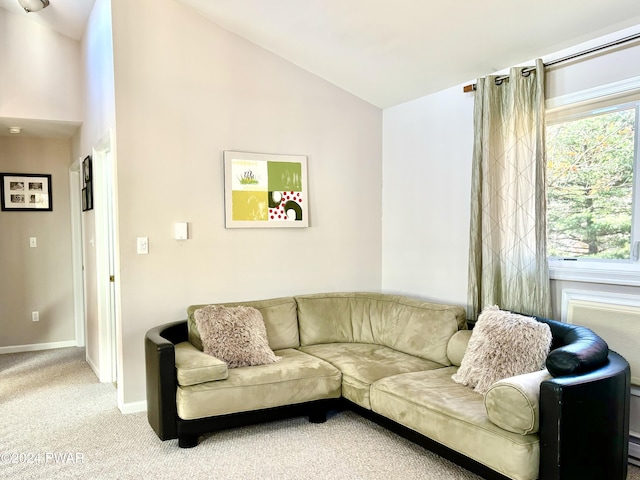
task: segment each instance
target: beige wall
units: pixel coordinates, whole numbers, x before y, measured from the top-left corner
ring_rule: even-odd
[[[122,308],[123,383],[125,403],[145,400],[143,341],[145,332],[153,326],[184,318],[186,306],[198,302],[253,299],[310,292],[349,290],[379,290],[381,278],[381,110],[216,26],[184,5],[168,0],[113,0],[115,87],[116,91],[117,152]],[[226,149],[309,155],[310,229],[224,229],[222,150]],[[191,238],[185,242],[172,239],[173,226],[176,221],[189,222]],[[149,236],[150,255],[135,255],[137,236]]]
[[[27,127],[22,137],[0,136],[0,171],[23,173],[51,173],[53,189],[53,212],[0,213],[0,329],[0,347],[26,348],[32,345],[61,342],[75,343],[75,333],[71,271],[69,185],[69,165],[72,159],[71,142],[67,139],[36,138],[28,136]],[[36,120],[41,127],[46,122],[78,125],[82,118],[82,102],[80,74],[80,43],[0,7],[0,117],[27,120]],[[40,311],[40,323],[31,322],[31,311]],[[28,241],[31,236],[37,237],[38,247],[31,250]]]
[[[39,173],[52,175],[53,212],[0,212],[0,348],[58,342],[69,342],[75,340],[71,270],[71,242],[68,168],[70,157],[70,141],[63,139],[50,139],[0,136],[0,172],[11,173]],[[37,248],[29,248],[29,237],[37,237]],[[40,322],[32,322],[31,311],[39,311]]]

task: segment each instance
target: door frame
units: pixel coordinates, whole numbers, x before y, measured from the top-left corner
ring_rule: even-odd
[[[114,133],[111,129],[97,144],[92,150],[95,222],[95,234],[97,289],[100,371],[99,378],[101,382],[112,382],[120,385],[122,359],[121,350],[121,327],[119,265],[117,206],[117,184]],[[118,388],[118,397],[120,397],[122,388]]]
[[[75,338],[75,345],[78,347],[86,347],[86,332],[85,325],[86,319],[84,285],[83,237],[81,191],[82,187],[81,166],[82,158],[79,158],[70,165],[69,172],[70,211],[72,235],[71,237],[72,259],[72,277],[74,296],[73,302],[74,310]]]

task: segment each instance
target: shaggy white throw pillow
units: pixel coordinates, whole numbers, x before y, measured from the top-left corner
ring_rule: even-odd
[[[493,383],[502,379],[543,369],[551,346],[552,336],[549,326],[532,318],[501,310],[496,306],[490,306],[485,308],[478,318],[459,369],[452,377],[454,381],[468,386],[484,395]]]
[[[226,362],[229,368],[268,364],[276,362],[280,360],[269,347],[266,329],[262,315],[256,308],[243,306],[229,307],[217,305],[209,305],[195,311],[194,316],[202,341],[204,352]]]

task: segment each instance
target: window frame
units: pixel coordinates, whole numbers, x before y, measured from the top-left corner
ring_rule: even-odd
[[[546,100],[547,123],[551,124],[587,116],[605,108],[613,106],[620,109],[625,105],[635,104],[636,123],[634,153],[635,157],[633,187],[634,195],[634,203],[632,213],[631,254],[629,259],[560,258],[548,257],[549,274],[552,280],[559,280],[622,285],[640,286],[640,205],[640,76],[626,80]]]

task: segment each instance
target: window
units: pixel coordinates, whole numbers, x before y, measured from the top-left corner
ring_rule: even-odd
[[[640,95],[600,99],[567,106],[548,113],[546,137],[547,155],[547,235],[549,257],[559,259],[598,259],[610,262],[637,261],[640,236],[640,198],[635,177],[640,170],[638,159],[638,130],[640,110]]]

